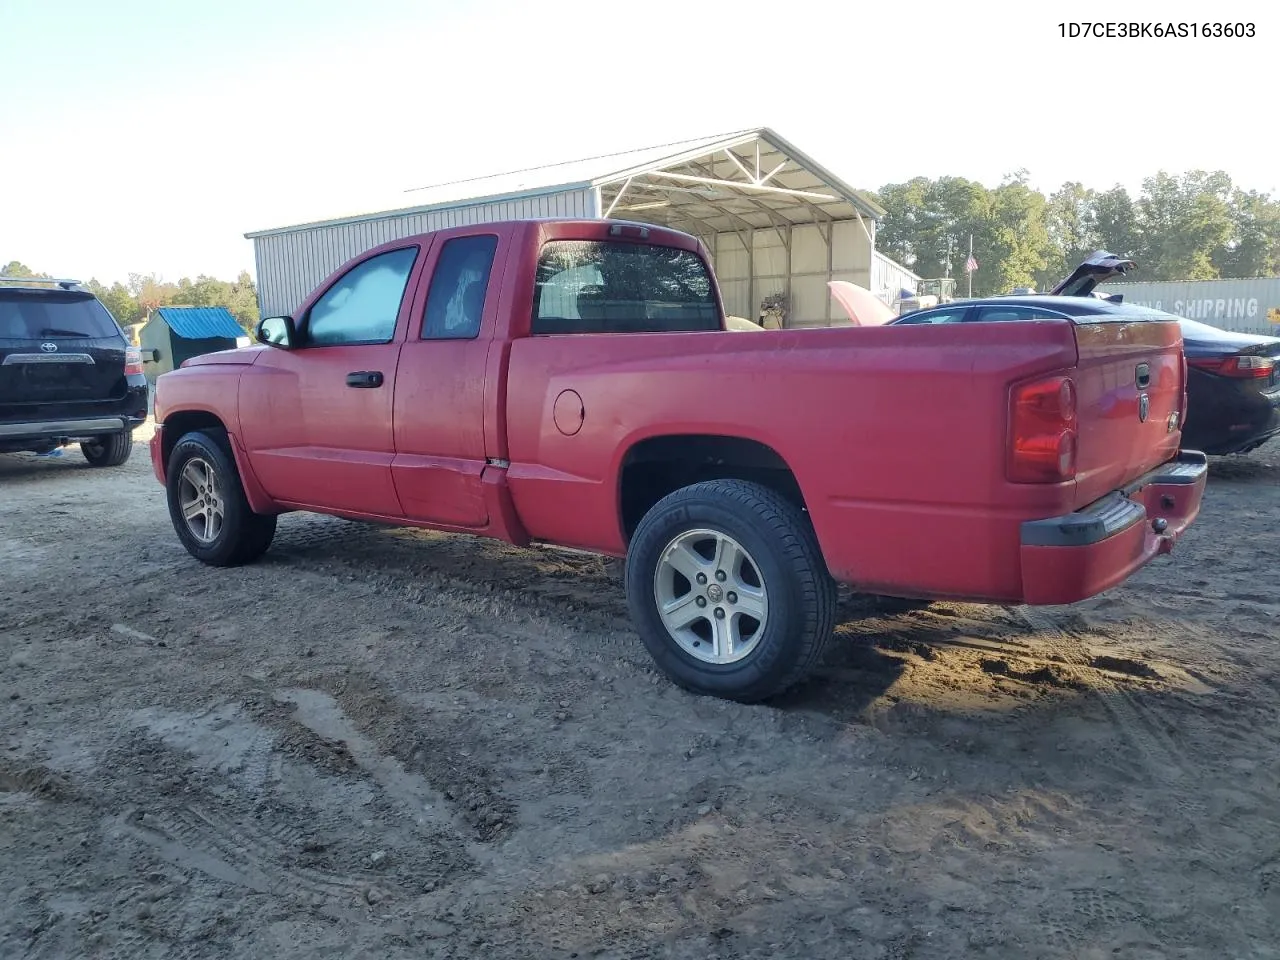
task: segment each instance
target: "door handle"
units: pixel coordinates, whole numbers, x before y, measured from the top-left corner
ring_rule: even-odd
[[[346,386],[360,388],[376,388],[382,386],[384,378],[381,371],[358,371],[347,374],[346,379]]]
[[[1136,369],[1136,385],[1138,389],[1146,389],[1150,384],[1150,369],[1148,363],[1139,363]]]

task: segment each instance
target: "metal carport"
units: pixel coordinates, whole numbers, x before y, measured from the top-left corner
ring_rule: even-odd
[[[758,320],[763,302],[780,294],[786,306],[787,326],[821,326],[843,321],[827,290],[827,280],[842,279],[857,283],[889,301],[900,286],[914,286],[915,274],[875,252],[876,222],[885,212],[867,194],[856,190],[772,130],[761,128],[405,191],[404,198],[417,203],[385,211],[245,234],[254,241],[260,303],[264,315],[292,312],[312,288],[348,258],[387,240],[451,226],[525,217],[616,217],[674,227],[699,236],[711,251],[728,312]]]

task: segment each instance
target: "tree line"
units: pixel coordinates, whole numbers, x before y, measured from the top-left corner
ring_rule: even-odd
[[[1225,172],[1192,171],[1179,176],[1161,172],[1144,180],[1136,198],[1123,185],[1100,191],[1070,181],[1048,196],[1029,186],[1027,171],[1018,171],[993,188],[960,177],[918,178],[882,187],[875,195],[887,213],[877,235],[877,248],[924,278],[957,277],[958,294],[965,295],[965,270],[971,235],[978,268],[972,277],[975,297],[1008,293],[1018,286],[1046,290],[1098,248],[1134,260],[1138,266],[1125,279],[1146,281],[1260,277],[1280,275],[1280,201],[1268,194],[1236,187]]]
[[[259,318],[256,288],[253,280],[246,270],[241,272],[235,281],[226,281],[202,274],[194,280],[184,277],[175,283],[162,281],[153,274],[130,273],[127,283],[116,282],[108,286],[95,279],[88,280],[83,286],[94,293],[122,326],[142,322],[153,311],[162,306],[225,306],[247,332],[252,330]],[[51,274],[37,272],[18,261],[12,261],[0,269],[0,276],[50,279]]]

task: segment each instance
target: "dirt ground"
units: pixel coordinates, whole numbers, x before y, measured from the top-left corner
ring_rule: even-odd
[[[685,695],[657,676],[628,624],[621,585],[601,560],[307,516],[283,517],[273,550],[258,565],[219,572],[192,561],[175,538],[143,445],[123,469],[92,471],[73,448],[59,460],[0,456],[0,958],[13,958],[571,958],[1227,958],[1280,957],[1280,448],[1214,465],[1202,517],[1177,550],[1107,596],[1069,609],[1023,610],[940,603],[915,612],[850,598],[821,675],[777,705],[746,707]]]

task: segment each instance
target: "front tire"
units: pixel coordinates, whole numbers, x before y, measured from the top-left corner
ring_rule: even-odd
[[[130,457],[133,446],[132,431],[126,430],[118,433],[99,436],[80,444],[81,451],[87,462],[94,467],[122,466]]]
[[[168,461],[166,485],[170,517],[178,537],[191,555],[207,564],[215,566],[233,566],[255,561],[268,549],[275,534],[277,516],[254,513],[249,505],[225,434],[194,431],[185,435],[176,443]]]
[[[756,702],[773,697],[799,682],[816,666],[835,626],[836,586],[828,572],[809,521],[803,511],[771,489],[745,481],[715,480],[684,487],[659,501],[641,521],[630,543],[625,582],[632,617],[656,665],[675,683],[693,692],[744,702]]]

